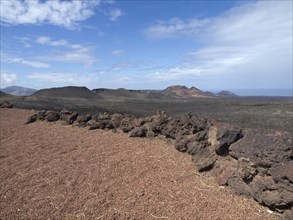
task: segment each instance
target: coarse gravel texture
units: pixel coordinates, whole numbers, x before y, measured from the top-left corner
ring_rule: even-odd
[[[36,112],[32,110],[10,109],[0,109],[0,219],[124,219],[242,219],[262,220],[267,219],[278,219],[278,215],[270,212],[251,199],[237,196],[231,193],[228,189],[218,186],[213,178],[198,173],[188,155],[180,153],[162,139],[130,138],[125,134],[99,130],[90,131],[85,128],[80,128],[64,125],[60,122],[55,123],[39,122],[25,125],[26,119]]]

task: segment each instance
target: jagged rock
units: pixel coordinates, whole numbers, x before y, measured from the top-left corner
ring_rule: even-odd
[[[293,207],[292,205],[291,209],[289,209],[285,210],[283,214],[281,215],[280,220],[292,220],[293,218]]]
[[[99,123],[92,119],[90,120],[85,124],[89,127],[89,130],[93,130],[101,128],[100,127]]]
[[[43,121],[45,120],[47,115],[47,111],[43,110],[41,112],[40,110],[37,114],[37,119]]]
[[[191,135],[196,133],[207,129],[209,125],[206,119],[200,118],[189,113],[190,114],[185,114],[181,116],[176,118],[170,119],[169,118],[167,122],[165,122],[164,126],[161,130],[161,134],[168,138],[179,139],[183,139],[183,136],[187,135]]]
[[[281,137],[277,132],[267,131],[262,131],[248,130],[243,138],[230,146],[229,151],[229,155],[237,159],[241,157],[250,158],[251,161],[257,166],[269,168],[274,164],[275,164],[292,160],[293,153],[292,136],[288,134],[283,133]]]
[[[197,153],[197,154],[192,157],[192,161],[194,162],[196,166],[198,171],[201,172],[211,170],[214,165],[217,159],[217,155],[215,153],[211,148],[207,147],[202,149]]]
[[[251,187],[252,193],[252,197],[257,201],[262,204],[263,203],[262,198],[262,193],[267,190],[274,190],[278,189],[278,187],[272,178],[273,177],[267,176],[261,176],[257,175],[249,184],[250,189]]]
[[[92,115],[91,114],[87,114],[85,115],[79,115],[76,120],[78,123],[88,122],[88,121],[92,119]]]
[[[143,126],[139,127],[136,127],[129,132],[129,137],[145,137],[146,135],[147,130],[145,130],[147,129]]]
[[[166,112],[162,111],[158,111],[157,114],[151,117],[150,123],[148,123],[148,130],[152,131],[156,135],[164,133],[161,131],[165,130],[166,125],[169,121],[169,116]]]
[[[217,160],[217,161],[213,169],[213,175],[214,175],[216,180],[219,185],[226,185],[228,184],[228,180],[235,172],[237,168],[237,161],[234,159],[228,157],[228,158],[223,159],[221,158],[223,160]]]
[[[1,101],[0,104],[0,108],[13,108],[13,104],[8,101],[4,100],[6,101]]]
[[[242,131],[240,130],[229,130],[226,128],[222,128],[224,127],[217,129],[217,134],[216,136],[218,143],[215,147],[215,150],[218,155],[227,155],[229,150],[230,145],[234,143],[243,137]]]
[[[257,171],[254,163],[251,162],[249,158],[247,158],[241,157],[240,159],[239,157],[237,171],[240,177],[247,183],[249,183],[254,177],[257,173]]]
[[[265,190],[261,195],[262,202],[266,205],[272,209],[277,209],[281,212],[284,211],[283,207],[285,207],[291,204],[293,204],[293,193],[283,190]]]
[[[194,137],[195,141],[199,141],[197,142],[203,141],[208,139],[208,130],[206,129],[201,131],[200,131],[196,133],[195,133]]]
[[[77,124],[79,127],[83,127],[87,126],[87,122],[91,120],[92,119],[92,115],[91,114],[88,114],[84,115],[79,115],[76,120]]]
[[[38,116],[39,115],[35,114],[31,116],[27,119],[26,124],[32,123],[37,121],[38,120]]]
[[[58,121],[60,118],[60,116],[58,112],[53,111],[50,111],[46,112],[45,120],[49,122],[51,122]]]
[[[185,152],[187,151],[187,147],[186,146],[189,141],[189,139],[187,138],[183,138],[185,139],[181,139],[175,142],[175,149],[181,152]]]
[[[133,126],[136,127],[140,127],[144,125],[149,122],[151,122],[151,117],[144,117],[140,118],[134,118],[132,122]]]
[[[293,161],[289,161],[285,162],[276,164],[273,165],[269,172],[270,172],[270,174],[276,182],[279,182],[285,180],[289,180],[292,184],[293,182]]]
[[[163,128],[161,128],[161,131],[160,131],[162,135],[163,135],[167,138],[177,139],[176,138],[177,127],[179,120],[177,119],[171,119],[171,120],[167,122]],[[156,132],[155,129],[154,131]],[[159,130],[158,128],[157,130]]]
[[[120,129],[125,133],[127,133],[131,131],[134,127],[133,128],[132,122],[133,118],[129,116],[125,116],[127,117],[124,117],[121,121],[119,129]]]
[[[111,119],[111,115],[109,113],[105,112],[97,115],[97,120],[110,120]]]
[[[61,112],[60,110],[59,116],[60,114],[60,118],[63,122],[64,121],[68,124],[72,124],[75,120],[76,122],[77,116],[78,118],[78,114],[77,112],[73,112],[66,110],[62,110]]]
[[[111,122],[114,128],[119,128],[122,120],[123,119],[123,115],[119,114],[113,114],[111,117]]]
[[[228,178],[227,182],[230,187],[232,188],[235,193],[242,195],[246,195],[248,196],[253,194],[251,187],[248,185],[252,180],[257,173],[255,166],[250,160],[249,158],[245,158],[241,157],[237,162],[237,167],[232,175]]]
[[[156,136],[156,134],[152,131],[151,130],[147,130],[146,135],[147,138],[155,138]]]
[[[191,155],[196,155],[199,151],[207,146],[206,143],[203,142],[199,142],[195,141],[193,142],[188,142],[186,145],[186,150],[187,148],[186,152]]]
[[[230,177],[227,182],[229,187],[233,190],[235,194],[242,195],[250,196],[252,195],[252,191],[250,187],[245,183],[243,179],[236,175],[234,175]]]
[[[182,152],[186,152],[189,154],[194,155],[201,149],[205,148],[207,145],[207,132],[205,129],[204,131],[200,131],[195,134],[191,135],[187,135],[188,133],[183,131],[182,134],[180,131],[177,135],[176,134],[177,138],[175,142],[175,147],[178,151]]]

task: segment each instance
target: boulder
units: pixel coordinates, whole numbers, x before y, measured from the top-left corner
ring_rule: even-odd
[[[293,207],[292,205],[291,209],[289,209],[285,210],[283,214],[281,215],[280,220],[292,220],[293,218]]]
[[[148,126],[149,129],[147,130],[151,130],[155,135],[162,134],[162,130],[164,130],[166,125],[169,121],[170,119],[169,114],[164,111],[159,111],[161,110],[157,111],[157,114],[150,117],[150,122]]]
[[[227,183],[228,185],[232,190],[235,194],[240,195],[250,196],[252,195],[252,191],[250,187],[245,183],[243,179],[236,175],[231,175],[233,176],[229,177]]]
[[[195,164],[198,171],[200,172],[207,171],[213,168],[214,165],[217,159],[217,155],[215,153],[210,147],[207,147],[202,149],[195,155],[193,155],[192,160]]]
[[[186,146],[186,152],[191,155],[196,155],[199,151],[207,146],[205,142],[195,142],[197,141],[191,142],[191,141],[187,143]]]
[[[145,137],[146,135],[147,129],[143,126],[139,127],[136,127],[129,132],[129,137]]]
[[[38,116],[39,115],[35,114],[31,116],[27,119],[26,124],[32,123],[37,121],[38,120]]]
[[[276,164],[274,164],[270,170],[269,169],[270,174],[276,182],[280,182],[286,180],[291,181],[289,182],[293,183],[293,162],[292,160],[290,161],[284,162]]]
[[[92,119],[90,120],[85,124],[89,127],[89,130],[93,130],[98,129],[100,128],[100,124],[94,120]]]
[[[181,152],[185,152],[187,151],[187,147],[186,146],[189,141],[189,140],[188,138],[184,138],[182,139],[176,140],[175,145],[175,149]]]
[[[4,100],[6,101],[1,101],[0,104],[0,108],[13,108],[13,104],[8,101]]]
[[[292,136],[285,132],[281,134],[273,131],[249,130],[243,138],[230,146],[229,150],[229,154],[234,158],[238,159],[241,157],[249,158],[257,167],[270,168],[274,164],[285,162],[292,160],[293,153]]]
[[[120,127],[121,122],[123,118],[123,115],[121,114],[113,114],[111,117],[111,122],[114,128],[116,129]]]
[[[257,171],[254,163],[249,160],[251,159],[242,157],[237,161],[238,163],[237,169],[236,171],[239,176],[240,177],[248,184],[254,177],[257,173]]]
[[[111,115],[109,113],[105,112],[97,115],[97,120],[110,120],[111,119]]]
[[[68,110],[63,110],[59,112],[60,118],[60,120],[64,121],[68,124],[73,124],[74,120],[75,122],[78,116],[78,113],[76,112],[72,112]]]
[[[158,129],[154,129],[154,133],[155,132],[161,131],[159,132],[167,138],[169,138],[176,139],[176,135],[178,127],[177,127],[179,120],[177,119],[171,119],[171,120],[167,122],[164,126],[165,127],[162,127]]]
[[[218,159],[214,167],[212,172],[215,177],[215,179],[219,185],[226,185],[228,184],[228,180],[235,172],[237,168],[237,161],[229,157],[225,157],[227,158],[222,158]]]
[[[50,111],[46,112],[45,120],[49,122],[51,122],[58,121],[60,118],[60,116],[58,112],[53,111]]]
[[[84,127],[87,126],[87,122],[91,120],[92,119],[92,115],[91,114],[88,114],[84,115],[79,115],[76,120],[77,123],[75,124],[80,127]]]
[[[272,178],[273,177],[267,176],[261,176],[257,175],[249,184],[249,186],[251,189],[251,194],[254,199],[260,203],[263,204],[262,197],[262,193],[265,191],[270,190],[268,191],[277,190],[278,188],[278,187]]]
[[[217,130],[216,138],[218,142],[218,143],[215,147],[215,152],[219,155],[226,155],[228,154],[230,145],[236,142],[240,139],[243,138],[242,130],[229,130],[226,128],[222,127]]]
[[[283,190],[267,190],[262,192],[261,197],[262,202],[267,206],[272,209],[275,210],[277,209],[277,211],[282,212],[284,211],[284,207],[291,205],[292,207],[293,201],[293,193]]]
[[[119,129],[123,131],[124,133],[128,133],[129,132],[134,128],[132,124],[133,117],[129,116],[125,116],[121,121],[120,124]]]
[[[253,194],[251,187],[248,185],[253,179],[257,173],[255,166],[250,160],[249,158],[240,158],[237,162],[237,166],[232,175],[228,178],[227,183],[233,190],[236,194],[250,196]]]
[[[46,110],[42,110],[38,112],[37,115],[37,119],[43,121],[45,120],[48,113]]]

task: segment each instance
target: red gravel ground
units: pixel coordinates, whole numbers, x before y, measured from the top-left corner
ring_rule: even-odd
[[[60,121],[56,123],[38,122],[27,125],[24,124],[28,116],[32,115],[35,111],[15,109],[0,109],[0,145],[0,219],[205,219],[254,219],[273,219],[277,217],[274,213],[270,214],[267,210],[251,200],[233,195],[226,189],[218,186],[212,178],[198,173],[189,156],[178,152],[162,140],[156,139],[152,140],[136,138],[130,138],[125,134],[115,133],[99,130],[89,131],[85,128],[80,128],[62,125]]]

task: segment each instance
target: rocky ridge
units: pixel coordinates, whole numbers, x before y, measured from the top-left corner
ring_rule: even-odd
[[[198,171],[212,174],[220,185],[224,185],[230,187],[235,193],[253,198],[261,204],[266,206],[275,211],[282,213],[282,219],[292,219],[293,215],[293,156],[292,137],[288,134],[284,134],[274,131],[247,130],[243,131],[230,125],[219,124],[216,122],[188,113],[175,118],[170,117],[165,111],[158,111],[156,115],[139,118],[129,115],[103,113],[92,115],[91,114],[83,115],[66,110],[59,111],[61,112],[49,111],[41,111],[34,115],[28,118],[27,123],[31,123],[39,120],[51,122],[60,121],[65,124],[81,127],[86,127],[90,130],[99,129],[111,130],[115,132],[121,131],[129,134],[130,137],[146,137],[151,138],[160,137],[164,138],[174,146],[178,151],[190,154],[195,165]]]

